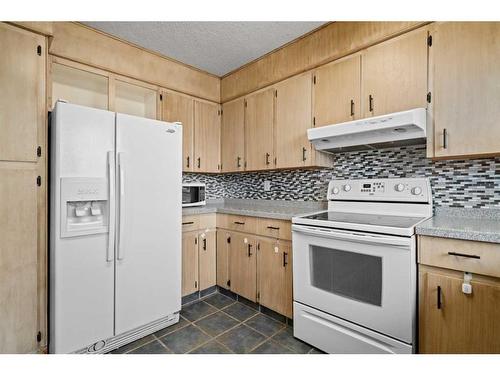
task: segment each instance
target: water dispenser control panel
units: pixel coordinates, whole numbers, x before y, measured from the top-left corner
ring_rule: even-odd
[[[67,177],[69,178],[61,178],[61,237],[70,237],[108,232],[109,212],[109,195],[107,179],[103,178]]]

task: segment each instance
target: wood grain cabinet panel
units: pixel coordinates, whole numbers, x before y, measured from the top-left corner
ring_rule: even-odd
[[[420,271],[420,314],[419,331],[420,353],[500,353],[500,322],[498,318],[500,314],[500,280],[473,275],[471,283],[472,287],[472,294],[466,294],[462,293],[463,273],[449,270],[426,268]]]
[[[199,234],[198,242],[199,254],[199,289],[203,290],[216,285],[216,271],[217,267],[216,262],[216,249],[217,243],[215,230],[205,230]]]
[[[230,232],[223,229],[217,229],[217,238],[216,261],[216,279],[217,285],[225,289],[229,289],[229,283],[230,278],[229,269],[229,262],[230,240]]]
[[[0,43],[2,50],[0,57],[0,160],[9,161],[37,161],[38,129],[43,129],[45,120],[45,71],[46,49],[44,37],[0,22]]]
[[[362,72],[364,117],[376,116],[396,112],[418,108],[426,108],[427,104],[427,41],[428,32],[427,28],[421,28],[369,48],[362,53]]]
[[[211,103],[207,102],[195,101],[194,108],[194,119],[195,123],[194,148],[195,158],[194,171],[199,172],[216,173],[220,171],[220,108],[218,104]]]
[[[157,93],[156,89],[120,80],[115,80],[115,105],[114,110],[117,112],[153,119],[157,119]]]
[[[500,87],[499,83],[500,77],[500,22],[444,22],[433,24],[431,29],[432,45],[429,49],[430,59],[430,81],[432,96],[431,108],[434,134],[433,146],[428,144],[429,156],[442,157],[479,156],[500,153]]]
[[[269,238],[266,239],[262,238],[258,240],[258,275],[259,285],[258,289],[259,295],[259,303],[267,308],[292,318],[292,297],[291,292],[292,288],[291,269],[292,265],[291,263],[292,255],[290,242],[284,241],[279,241]]]
[[[230,276],[230,290],[243,297],[255,302],[257,298],[257,266],[256,241],[255,237],[244,233],[230,232],[229,258],[230,262],[229,270]]]
[[[26,353],[35,352],[38,344],[36,338],[38,327],[38,288],[37,219],[37,205],[36,166],[32,163],[0,163],[0,332],[0,353]]]
[[[245,116],[244,99],[239,99],[222,105],[221,147],[221,168],[223,172],[235,172],[244,170],[245,156],[244,118]]]
[[[301,167],[311,165],[312,161],[311,154],[312,147],[307,137],[307,129],[312,128],[311,98],[312,100],[312,74],[310,72],[288,79],[276,85],[276,119],[275,134],[276,168],[288,168]],[[258,138],[253,142],[261,142]]]
[[[199,290],[198,280],[199,272],[198,240],[198,232],[188,232],[182,234],[182,297],[193,293]]]
[[[357,54],[324,66],[316,70],[314,74],[313,96],[314,98],[314,126],[319,127],[358,119],[362,117],[361,98],[361,55]]]
[[[169,122],[182,122],[183,140],[183,171],[188,172],[194,171],[194,102],[193,98],[183,95],[170,92],[163,92],[162,109],[162,120]]]
[[[246,97],[245,102],[245,150],[246,170],[259,170],[272,169],[274,166],[274,134],[273,130],[274,124],[274,103],[275,89],[269,89]]]

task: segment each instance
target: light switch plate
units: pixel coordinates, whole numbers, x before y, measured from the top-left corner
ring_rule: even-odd
[[[264,183],[264,191],[268,192],[269,190],[270,192],[271,186],[271,181],[265,180]]]

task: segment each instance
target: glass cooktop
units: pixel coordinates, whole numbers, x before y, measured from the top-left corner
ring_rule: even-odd
[[[385,215],[339,212],[329,211],[325,211],[319,213],[302,217],[302,219],[316,220],[334,222],[339,222],[355,224],[370,225],[401,228],[411,228],[424,219],[421,217],[413,217],[403,216]]]

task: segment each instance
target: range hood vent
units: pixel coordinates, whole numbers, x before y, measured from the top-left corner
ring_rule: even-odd
[[[333,152],[379,148],[383,148],[413,144],[421,144],[426,142],[426,109],[422,108],[418,108],[412,110],[358,120],[341,123],[315,128],[308,129],[308,138],[314,145],[317,150]]]

